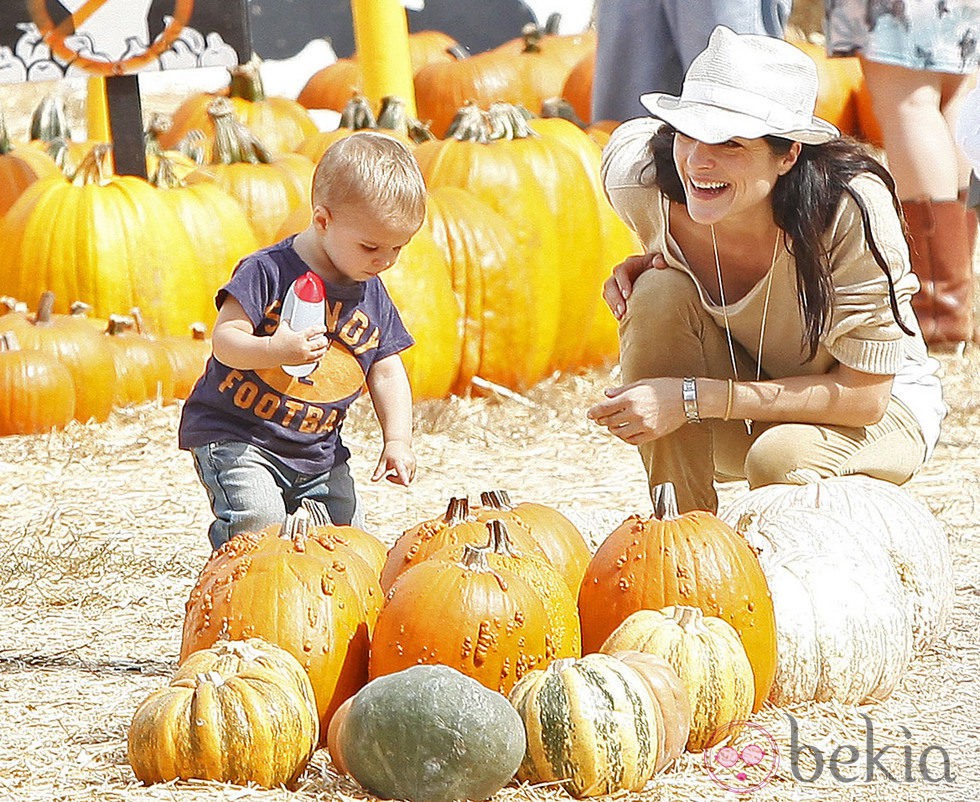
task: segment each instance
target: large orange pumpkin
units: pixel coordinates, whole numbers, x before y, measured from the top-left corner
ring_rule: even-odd
[[[58,174],[58,167],[52,158],[36,147],[14,147],[11,143],[3,114],[0,111],[0,217],[2,217],[26,187],[43,177]]]
[[[772,599],[758,559],[745,539],[718,517],[704,510],[678,514],[673,486],[668,483],[654,489],[654,514],[650,517],[631,516],[600,544],[585,574],[579,596],[579,608],[583,634],[583,652],[598,651],[611,632],[637,610],[657,610],[674,605],[698,607],[707,615],[721,618],[735,629],[742,640],[755,677],[755,709],[759,710],[766,699],[776,673],[776,633]]]
[[[370,658],[369,675],[371,679],[396,672],[417,664],[444,664],[461,672],[491,689],[506,694],[521,677],[533,669],[545,667],[553,657],[548,614],[537,592],[518,575],[504,568],[491,568],[485,551],[467,544],[460,562],[451,563],[440,560],[427,560],[402,574],[389,591],[374,630]]]
[[[138,306],[143,310],[148,330],[157,335],[184,333],[193,322],[204,319],[212,303],[201,284],[199,262],[185,228],[157,190],[140,177],[113,175],[108,168],[109,145],[96,145],[83,162],[71,183],[62,177],[48,177],[30,185],[0,220],[0,292],[19,298],[36,298],[49,289],[56,294],[55,312],[67,312],[71,301],[81,300],[92,305],[95,315],[102,318]]]
[[[165,148],[174,148],[190,130],[202,130],[207,139],[214,139],[216,131],[208,110],[210,103],[217,97],[227,97],[237,118],[274,153],[291,151],[305,138],[316,132],[317,128],[305,107],[298,102],[284,97],[266,96],[257,65],[255,61],[230,68],[230,85],[227,93],[197,93],[187,98],[173,114],[173,123],[169,130],[160,133],[159,142]]]
[[[291,524],[235,536],[214,553],[202,570],[186,604],[181,651],[181,662],[196,650],[209,647],[224,636],[234,639],[258,636],[289,651],[305,669],[313,685],[320,722],[321,741],[326,739],[328,721],[337,707],[366,683],[372,617],[365,606],[364,595],[368,588],[372,597],[381,598],[380,586],[369,584],[370,567],[350,549],[340,549],[336,541],[325,546],[317,535]],[[350,578],[357,572],[361,590]]]

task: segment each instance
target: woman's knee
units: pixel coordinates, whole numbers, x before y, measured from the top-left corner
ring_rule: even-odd
[[[821,478],[822,472],[814,459],[815,451],[809,446],[813,427],[800,424],[782,424],[771,428],[762,433],[750,447],[745,457],[744,472],[750,488],[774,484],[802,484]]]

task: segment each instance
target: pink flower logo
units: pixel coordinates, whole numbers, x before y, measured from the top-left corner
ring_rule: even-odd
[[[712,740],[719,739],[719,744],[703,752],[703,763],[710,777],[719,787],[734,793],[746,793],[758,790],[766,785],[774,777],[779,765],[779,748],[773,736],[762,726],[746,721],[734,721],[717,728],[711,736]]]

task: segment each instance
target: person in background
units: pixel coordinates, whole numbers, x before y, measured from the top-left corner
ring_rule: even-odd
[[[907,481],[934,451],[945,410],[936,359],[929,357],[910,302],[919,282],[912,272],[893,179],[860,142],[841,137],[833,125],[814,116],[818,78],[814,62],[793,44],[771,37],[738,34],[719,26],[688,71],[679,96],[652,92],[641,99],[652,116],[629,121],[617,127],[603,152],[602,179],[611,204],[642,241],[646,252],[617,265],[602,294],[620,323],[622,385],[608,389],[587,415],[620,439],[639,448],[651,487],[671,481],[681,510],[717,510],[715,479],[747,479],[750,487],[776,483],[800,484],[821,477],[861,473],[898,484]]]
[[[593,82],[592,120],[624,121],[645,113],[639,101],[640,93],[658,91],[679,94],[685,73],[691,62],[704,48],[713,29],[720,24],[737,32],[783,37],[793,0],[596,0],[596,59]]]
[[[912,301],[927,343],[934,349],[960,348],[973,339],[972,266],[977,220],[964,206],[970,169],[954,138],[955,121],[978,66],[980,31],[980,0],[905,0],[899,3],[876,0],[825,0],[826,47],[829,55],[858,56],[882,135],[888,168],[893,175],[912,243],[912,266],[923,287]]]
[[[178,433],[179,447],[191,451],[199,478],[207,490],[215,518],[208,532],[214,550],[236,535],[280,523],[306,500],[321,502],[335,525],[359,525],[354,484],[348,464],[350,453],[339,435],[348,408],[367,386],[382,431],[383,449],[371,479],[408,485],[417,468],[412,446],[412,394],[399,353],[414,344],[378,275],[391,267],[424,221],[426,196],[423,179],[413,155],[392,136],[362,131],[331,144],[318,164],[312,182],[312,220],[302,232],[244,258],[215,299],[219,310],[212,338],[213,354],[183,408]],[[293,331],[284,315],[287,298],[299,281],[310,298],[324,304],[315,322]],[[314,370],[295,368],[315,364]]]

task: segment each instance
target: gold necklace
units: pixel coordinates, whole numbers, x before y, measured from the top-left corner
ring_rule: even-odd
[[[729,324],[728,311],[724,289],[714,226],[710,225],[710,229],[719,291],[719,296],[723,317],[734,380],[738,382],[739,378],[733,344],[733,340]],[[781,231],[777,228],[772,258],[767,283],[760,328],[760,335],[757,356],[757,367],[755,381],[760,381],[765,329],[773,278]],[[748,435],[752,435],[753,420],[747,418],[743,421]]]

